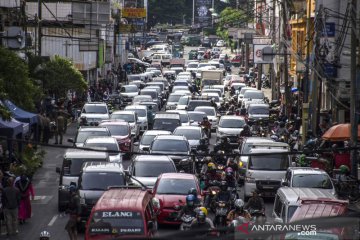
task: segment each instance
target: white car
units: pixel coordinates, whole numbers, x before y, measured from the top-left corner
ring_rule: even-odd
[[[212,126],[211,127],[212,130],[215,131],[218,124],[218,116],[214,107],[206,106],[199,106],[195,108],[194,111],[201,112],[205,112]]]
[[[138,139],[140,134],[140,128],[138,124],[137,125],[138,119],[137,114],[133,111],[126,111],[120,110],[122,111],[116,111],[111,114],[110,119],[115,119],[124,121],[129,123],[129,125],[131,129],[131,135],[136,139]]]
[[[191,62],[187,65],[186,72],[192,72],[190,71],[197,72],[199,63],[197,62]]]
[[[88,148],[104,148],[109,151],[112,151],[108,153],[110,162],[114,162],[118,163],[122,166],[122,154],[121,156],[119,145],[115,137],[91,137],[87,139],[86,140],[83,147]]]
[[[190,126],[190,119],[188,115],[188,112],[185,110],[169,110],[165,111],[168,112],[179,113],[181,122],[181,126]]]
[[[148,120],[147,115],[148,115],[147,111],[147,107],[143,105],[129,105],[131,106],[126,106],[124,110],[127,111],[132,111],[136,112],[138,119],[138,124],[140,128],[140,131],[143,132],[147,130],[148,128]]]
[[[107,106],[106,103],[100,102],[90,102],[92,103],[87,103],[84,105],[79,118],[78,119],[79,123],[80,122],[82,117],[86,117],[87,123],[90,125],[95,125],[99,123],[103,120],[108,120],[109,118],[109,111]]]
[[[218,142],[221,137],[227,137],[230,139],[230,143],[233,144],[238,144],[238,137],[241,132],[243,129],[243,127],[246,123],[244,118],[240,116],[222,116],[220,119],[217,129],[216,136],[217,134],[217,140]]]
[[[146,67],[150,67],[150,64],[146,62],[141,61],[140,59],[134,58],[128,58],[128,62],[133,63],[137,63],[141,65],[144,65]]]
[[[225,45],[225,44],[224,40],[219,40],[216,44],[217,47],[224,47]]]

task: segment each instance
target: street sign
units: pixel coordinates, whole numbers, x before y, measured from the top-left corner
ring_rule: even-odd
[[[266,57],[266,54],[264,55],[263,49],[266,48],[271,48],[271,45],[263,44],[259,44],[257,45],[253,45],[254,61],[255,64],[263,63],[265,64],[274,62],[273,61],[273,56],[272,54],[270,59],[270,57]],[[266,51],[266,50],[264,51],[267,53]],[[267,55],[270,56],[269,54]],[[265,58],[263,57],[265,56]]]
[[[123,8],[122,11],[122,17],[127,18],[145,18],[146,16],[146,9],[144,8]]]

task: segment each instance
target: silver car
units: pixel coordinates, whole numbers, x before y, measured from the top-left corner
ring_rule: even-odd
[[[220,119],[217,129],[217,140],[221,139],[220,138],[225,136],[229,138],[231,144],[238,144],[238,137],[241,132],[243,129],[243,127],[246,123],[244,118],[240,116],[222,116]]]

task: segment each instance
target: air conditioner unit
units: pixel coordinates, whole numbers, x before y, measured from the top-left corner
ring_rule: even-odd
[[[339,99],[345,100],[346,99],[350,99],[350,89],[351,85],[350,81],[342,81],[337,83],[338,86],[336,90],[336,97]]]

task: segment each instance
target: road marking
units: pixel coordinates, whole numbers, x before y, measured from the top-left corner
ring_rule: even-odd
[[[52,226],[54,224],[58,217],[58,215],[57,215],[53,216],[53,217],[50,221],[48,225],[48,226]]]
[[[63,157],[63,154],[58,154],[58,156],[57,154],[55,158],[57,158],[55,159]]]

